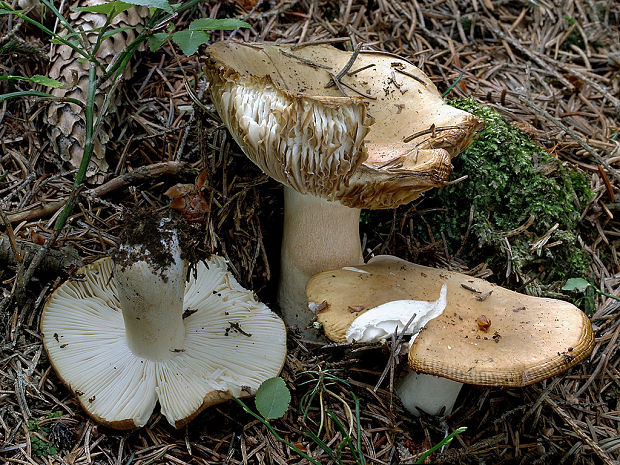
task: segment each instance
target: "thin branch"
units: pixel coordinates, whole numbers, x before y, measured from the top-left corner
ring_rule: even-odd
[[[620,181],[620,174],[600,155],[584,140],[573,130],[564,124],[545,110],[534,103],[526,97],[516,93],[518,100],[527,105],[537,113],[552,122],[573,138],[583,148],[590,154],[591,154],[598,163],[604,166],[613,177],[618,181]]]
[[[339,82],[349,71],[353,65],[357,58],[361,50],[363,43],[358,43],[353,52],[350,58],[340,72],[334,78],[332,74],[332,80],[324,87],[327,88],[331,87],[337,85],[337,81]]]

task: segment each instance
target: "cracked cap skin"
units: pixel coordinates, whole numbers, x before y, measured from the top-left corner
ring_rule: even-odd
[[[429,189],[442,186],[448,179],[451,169],[451,159],[471,143],[472,136],[483,124],[475,116],[447,105],[430,79],[409,61],[381,52],[359,52],[350,69],[336,85],[329,85],[335,75],[341,71],[352,58],[352,54],[327,45],[294,46],[253,43],[218,42],[208,47],[205,71],[211,83],[210,92],[216,108],[235,140],[249,158],[271,177],[303,194],[311,194],[355,208],[391,208],[410,202]]]

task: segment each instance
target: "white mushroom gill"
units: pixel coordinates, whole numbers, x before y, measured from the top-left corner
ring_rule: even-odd
[[[205,264],[200,262],[184,288],[181,307],[182,345],[174,347],[156,360],[138,355],[131,349],[117,294],[117,280],[112,274],[112,259],[102,259],[83,269],[83,279],[66,282],[57,289],[46,305],[41,324],[45,346],[52,364],[62,379],[75,393],[86,411],[95,419],[116,428],[124,429],[142,426],[147,422],[158,400],[163,414],[170,423],[178,427],[186,423],[205,407],[228,399],[233,395],[244,397],[253,394],[262,381],[279,373],[285,357],[286,337],[282,321],[264,305],[255,301],[252,292],[242,288],[227,270],[225,259],[214,256]]]
[[[45,346],[52,364],[66,384],[70,387],[94,418],[102,420],[116,419],[120,427],[127,419],[140,427],[146,423],[157,402],[157,398],[153,387],[155,383],[155,367],[143,358],[133,355],[127,344],[123,319],[116,296],[116,282],[112,278],[112,259],[95,262],[90,268],[85,269],[83,280],[67,282],[55,292],[46,305],[41,324]]]
[[[191,279],[186,288],[184,307],[188,315],[184,320],[186,335],[185,350],[176,354],[166,366],[169,382],[159,384],[158,393],[162,413],[168,417],[186,418],[201,405],[206,394],[224,396],[228,398],[232,395],[242,397],[253,395],[264,380],[274,376],[280,371],[285,355],[285,340],[283,322],[265,305],[255,301],[251,292],[242,288],[226,269],[224,260],[220,257],[213,257],[209,263],[209,273],[204,270],[205,266],[200,264],[196,280]],[[192,386],[197,394],[189,397],[194,405],[187,401],[183,386]]]
[[[365,109],[364,105],[329,105],[308,96],[300,96],[294,99],[271,85],[258,84],[251,79],[227,82],[222,85],[218,111],[229,128],[238,128],[230,132],[241,146],[250,146],[257,156],[253,161],[273,178],[292,187],[301,193],[323,192],[333,199],[365,156],[359,148],[367,131],[360,123],[355,134],[351,133],[352,121],[364,121]]]

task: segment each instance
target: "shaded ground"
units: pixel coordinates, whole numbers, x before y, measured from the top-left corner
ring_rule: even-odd
[[[82,196],[53,250],[73,250],[66,269],[59,268],[59,259],[43,262],[36,276],[20,296],[24,266],[9,265],[10,249],[0,250],[2,301],[0,319],[0,458],[9,463],[304,463],[275,441],[266,428],[230,402],[207,410],[182,431],[175,431],[156,413],[145,429],[124,434],[91,423],[53,373],[40,343],[38,323],[43,301],[52,288],[65,278],[70,262],[88,262],[111,252],[117,242],[122,207],[169,204],[162,192],[177,182],[192,182],[199,170],[207,168],[208,226],[203,251],[224,254],[241,284],[253,288],[263,301],[273,305],[278,262],[282,202],[280,187],[247,162],[212,111],[201,73],[200,54],[187,58],[174,53],[167,45],[160,53],[140,53],[136,71],[142,78],[128,81],[122,89],[122,104],[112,119],[115,127],[107,152],[110,169],[104,180],[112,182]],[[472,97],[497,109],[507,120],[523,129],[559,159],[576,164],[588,174],[595,197],[583,210],[580,226],[588,231],[584,249],[592,256],[591,277],[603,291],[617,296],[620,280],[616,247],[620,233],[615,196],[618,190],[620,79],[618,64],[620,8],[617,3],[588,0],[559,2],[356,1],[341,2],[296,0],[259,3],[250,15],[229,2],[206,2],[195,11],[177,18],[180,25],[200,16],[243,17],[253,25],[252,30],[216,33],[212,39],[277,40],[302,43],[336,38],[391,52],[407,57],[425,71],[443,93],[462,76],[450,95]],[[331,462],[302,432],[316,425],[300,422],[299,401],[308,388],[296,373],[321,367],[338,368],[351,387],[336,383],[330,388],[352,406],[351,390],[361,399],[361,444],[368,464],[406,463],[460,425],[469,429],[433,458],[432,463],[569,464],[616,463],[620,458],[620,313],[617,301],[594,295],[595,348],[590,358],[564,375],[524,389],[464,388],[456,410],[446,418],[409,418],[389,392],[387,381],[374,390],[385,363],[381,351],[315,347],[290,337],[290,352],[283,375],[293,393],[292,408],[284,419],[273,423],[279,433],[324,463]],[[18,239],[41,244],[52,235],[52,224],[60,202],[70,194],[73,172],[59,166],[43,128],[41,101],[13,101],[0,104],[0,165],[7,174],[0,184],[0,206]],[[449,256],[440,241],[430,243],[415,235],[410,222],[420,222],[427,206],[424,200],[394,212],[369,213],[361,226],[366,253],[389,253],[435,266],[482,271],[482,266]],[[46,74],[46,60],[23,48],[1,57],[0,74]],[[35,31],[1,17],[0,46],[12,35],[25,44],[47,50]],[[325,394],[325,405],[346,424],[346,412],[338,398]],[[329,420],[322,437],[334,447],[343,439]],[[202,98],[204,106],[194,105],[194,116],[182,110],[194,104],[190,92]],[[501,279],[506,269],[492,269],[491,279]],[[309,416],[318,420],[318,401]],[[354,463],[345,448],[344,463]]]

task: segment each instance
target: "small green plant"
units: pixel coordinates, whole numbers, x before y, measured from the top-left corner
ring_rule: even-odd
[[[27,427],[28,431],[34,432],[40,430],[40,426],[38,420],[34,419],[32,419],[27,422]]]
[[[47,441],[38,435],[34,434],[30,436],[32,455],[39,457],[44,456],[54,455],[58,453],[57,448]],[[39,421],[35,419],[28,420],[27,427],[28,431],[45,434],[49,433],[49,427],[40,427]]]
[[[307,385],[312,385],[312,388],[303,395],[300,401],[300,407],[302,414],[302,422],[308,420],[308,414],[314,400],[318,394],[320,409],[320,421],[318,425],[317,435],[320,435],[324,424],[325,410],[323,407],[325,394],[330,395],[342,403],[347,415],[351,423],[353,417],[351,410],[347,402],[330,389],[326,383],[334,382],[349,386],[349,383],[334,374],[342,370],[325,368],[319,365],[316,370],[305,371],[297,373],[296,376],[310,375],[311,379],[299,383],[300,386]]]
[[[467,427],[459,427],[447,436],[437,444],[426,451],[416,460],[415,464],[422,464],[426,458],[439,449],[450,443],[457,435],[462,433],[467,430]]]
[[[57,448],[52,445],[52,444],[41,438],[35,435],[31,436],[31,441],[32,455],[39,457],[53,455],[57,454],[58,452]]]
[[[86,102],[71,98],[64,98],[64,100],[82,107],[84,112],[86,137],[82,159],[74,180],[73,190],[63,210],[56,221],[54,229],[59,232],[64,226],[70,214],[93,153],[98,125],[103,119],[104,113],[96,114],[94,101],[97,90],[107,81],[118,82],[133,55],[142,43],[148,40],[151,50],[155,50],[168,40],[175,42],[185,54],[190,55],[196,52],[200,46],[210,39],[209,30],[228,30],[250,26],[246,22],[234,19],[223,19],[201,18],[192,22],[188,30],[175,31],[173,19],[184,12],[198,4],[201,0],[189,0],[172,6],[167,0],[117,0],[92,6],[75,8],[75,11],[93,12],[105,15],[106,19],[104,26],[91,30],[76,31],[62,13],[57,9],[52,0],[40,0],[62,25],[65,33],[59,34],[29,16],[25,10],[15,9],[4,1],[0,1],[0,15],[13,15],[25,21],[49,36],[52,43],[66,45],[80,55],[81,59],[89,63],[89,81]],[[120,54],[117,60],[108,65],[97,58],[102,43],[110,37],[133,27],[111,29],[112,20],[122,12],[137,5],[150,7],[152,15],[137,36]],[[62,87],[63,83],[42,75],[27,76],[1,75],[0,80],[25,81],[48,87]],[[41,98],[57,100],[57,97],[49,93],[35,90],[25,90],[0,95],[0,102],[14,98]],[[96,38],[94,45],[89,40],[94,34]]]
[[[257,392],[255,402],[259,415],[251,409],[239,398],[233,397],[234,401],[240,405],[244,411],[265,425],[276,440],[286,445],[297,454],[308,460],[314,465],[321,465],[320,463],[298,448],[292,443],[281,437],[273,427],[269,420],[280,418],[285,414],[289,407],[291,397],[283,379],[279,377],[269,379],[262,383]],[[268,418],[277,412],[282,412],[282,415],[272,418]]]
[[[571,32],[566,37],[564,41],[559,47],[563,50],[570,50],[572,44],[573,45],[583,49],[585,45],[581,36],[576,26],[577,22],[576,18],[564,14],[563,19],[569,29],[572,28]]]
[[[360,223],[364,225],[368,225],[371,223],[372,219],[370,214],[364,211],[362,211],[360,215]]]
[[[321,465],[318,461],[299,449],[292,443],[281,437],[275,430],[269,421],[283,417],[289,407],[291,396],[283,378],[277,377],[269,379],[262,383],[257,392],[255,404],[259,414],[252,411],[244,402],[237,398],[233,398],[244,410],[265,425],[276,439],[287,446],[296,453],[316,465]],[[322,412],[333,421],[334,425],[343,436],[341,443],[335,449],[330,446],[318,436],[320,435],[308,430],[303,433],[322,449],[336,464],[343,465],[342,454],[345,447],[349,447],[357,465],[367,465],[361,449],[361,431],[359,399],[351,392],[355,405],[354,409],[355,413],[349,408],[351,417],[355,416],[357,427],[357,439],[354,444],[350,428],[348,432],[340,420],[329,410],[321,406]],[[325,379],[343,381],[331,375],[332,370],[324,370],[320,369],[316,371],[308,371],[303,374],[316,374],[320,377],[314,380],[315,384],[312,390],[302,398],[302,404],[306,406],[306,412],[303,418],[307,417],[307,409],[317,393],[321,399],[322,393],[326,391],[324,384]],[[338,399],[344,402],[340,397],[336,395]]]
[[[584,292],[591,287],[595,292],[599,294],[615,300],[620,301],[620,297],[609,294],[603,291],[586,280],[582,278],[570,278],[562,288],[562,290]]]
[[[567,30],[571,28],[573,29],[570,32],[566,37],[564,41],[560,45],[561,50],[570,50],[571,46],[575,46],[581,49],[585,49],[585,43],[581,34],[576,26],[577,22],[578,22],[577,18],[567,15],[563,15],[563,19],[567,26]],[[589,43],[594,47],[595,51],[596,50],[604,45],[601,41],[597,40]]]
[[[619,297],[610,294],[603,291],[586,280],[582,278],[569,278],[562,288],[562,290],[575,292],[583,294],[583,299],[584,311],[590,317],[596,309],[594,301],[594,292],[615,300],[620,301]]]
[[[319,365],[316,370],[311,370],[298,373],[297,376],[307,375],[311,378],[299,384],[312,386],[303,396],[300,401],[303,422],[307,421],[310,408],[314,400],[318,398],[321,417],[317,433],[310,430],[304,431],[304,435],[310,439],[326,453],[330,460],[339,465],[343,465],[342,453],[345,448],[349,449],[357,465],[367,465],[362,449],[362,432],[360,418],[360,404],[359,399],[352,391],[348,391],[355,405],[351,409],[345,400],[330,389],[330,384],[339,383],[349,387],[348,382],[335,375],[340,370],[325,368]],[[249,414],[266,426],[276,440],[286,445],[293,451],[314,465],[322,465],[319,461],[313,458],[279,435],[269,421],[283,417],[289,409],[291,394],[283,379],[279,377],[269,379],[262,383],[257,392],[255,400],[255,405],[258,413],[254,412],[241,400],[236,397],[232,398]],[[343,438],[337,447],[330,447],[320,436],[325,416],[330,419]],[[330,395],[343,404],[350,423],[348,431],[339,419],[326,407],[323,399],[323,395]],[[440,448],[450,443],[455,436],[465,431],[467,427],[461,427],[446,436],[443,440],[421,455],[415,463],[420,464],[430,455]],[[353,429],[357,432],[355,438],[351,436]]]
[[[312,388],[304,394],[300,401],[300,407],[302,414],[302,421],[306,422],[309,418],[308,414],[315,399],[318,398],[320,418],[316,434],[309,430],[305,433],[317,444],[334,460],[341,464],[341,454],[344,446],[349,448],[357,464],[362,465],[366,464],[361,445],[361,430],[359,404],[359,400],[352,391],[348,391],[355,405],[353,412],[347,401],[329,387],[333,384],[340,384],[350,388],[349,383],[335,374],[342,370],[327,368],[319,364],[315,370],[310,370],[297,373],[296,376],[310,376],[308,380],[299,383],[300,386],[308,385]],[[341,433],[343,437],[341,444],[334,450],[328,447],[320,438],[326,417],[331,419],[336,427]],[[329,395],[341,403],[349,421],[348,432],[340,420],[325,406],[324,396]],[[355,428],[357,440],[353,443],[352,433]]]

